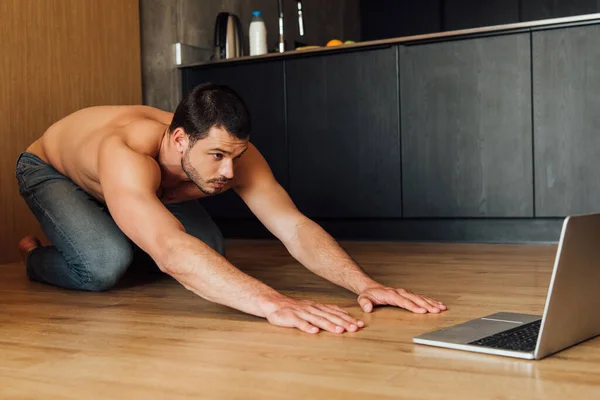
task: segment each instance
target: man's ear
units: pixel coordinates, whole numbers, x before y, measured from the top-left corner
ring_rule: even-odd
[[[183,128],[177,127],[172,134],[171,140],[173,141],[174,146],[179,153],[183,154],[188,148],[190,143],[189,138]]]

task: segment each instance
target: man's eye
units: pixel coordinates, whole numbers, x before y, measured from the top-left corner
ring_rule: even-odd
[[[222,154],[212,154],[212,155],[215,159],[220,160],[224,157],[223,156]]]

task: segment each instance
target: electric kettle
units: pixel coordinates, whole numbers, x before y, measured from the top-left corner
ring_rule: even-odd
[[[243,56],[243,36],[241,24],[238,16],[227,12],[220,12],[217,16],[215,24],[214,35],[214,59],[216,60],[233,58]]]

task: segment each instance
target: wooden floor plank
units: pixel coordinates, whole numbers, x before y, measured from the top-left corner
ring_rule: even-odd
[[[414,345],[410,340],[418,334],[498,311],[542,313],[556,249],[555,245],[432,244],[380,242],[345,242],[341,243],[366,271],[385,284],[406,288],[443,300],[450,310],[438,315],[419,315],[395,308],[378,308],[372,314],[361,313],[354,295],[312,274],[293,259],[279,242],[262,241],[228,241],[228,257],[236,266],[291,296],[336,304],[365,321],[366,327],[358,332],[338,335],[322,332],[315,336],[270,325],[264,320],[201,299],[167,276],[132,278],[113,291],[98,293],[70,291],[28,281],[20,263],[0,267],[0,398],[87,399],[91,398],[198,399],[273,399],[286,398],[335,399],[394,398],[417,399],[532,399],[592,398],[600,392],[600,337],[540,361],[529,361]]]

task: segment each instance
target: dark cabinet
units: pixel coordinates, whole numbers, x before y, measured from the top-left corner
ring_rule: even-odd
[[[600,211],[600,116],[600,50],[596,38],[600,37],[600,24],[546,28],[539,26],[529,31],[413,43],[307,53],[296,52],[287,56],[184,68],[182,72],[184,94],[196,85],[207,81],[227,83],[242,95],[253,117],[252,140],[266,158],[276,177],[302,212],[343,238],[478,240],[549,240],[559,232],[563,216]],[[235,192],[201,200],[228,236],[263,237],[264,230]]]
[[[233,88],[244,100],[250,111],[252,123],[251,141],[265,158],[272,170],[275,177],[284,188],[288,190],[287,142],[285,124],[284,71],[283,60],[241,65],[218,65],[208,68],[207,67],[183,69],[182,84],[184,94],[200,83],[213,82],[226,84]],[[201,200],[210,214],[216,217],[252,217],[252,213],[241,199],[232,189],[231,190],[221,195],[207,198]]]
[[[404,210],[404,217],[533,217],[533,197],[530,34],[511,35],[402,47],[400,53],[402,143]]]
[[[600,35],[600,25],[533,32],[534,127],[536,215],[541,217],[550,216],[565,216],[570,214],[600,211],[600,47],[597,39]]]
[[[526,21],[565,17],[579,15],[598,13],[600,10],[600,2],[596,0],[521,0],[521,20]]]
[[[380,217],[401,217],[401,179],[399,137],[397,53],[395,47],[356,52],[308,57],[286,61],[287,103],[290,167],[290,193],[299,209],[310,217],[341,218]]]
[[[443,29],[447,31],[506,24],[515,23],[519,22],[519,0],[444,0],[443,5]]]

